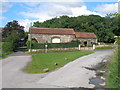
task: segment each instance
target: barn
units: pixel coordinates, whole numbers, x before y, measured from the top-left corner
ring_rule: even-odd
[[[33,39],[31,40],[35,40],[39,43],[47,43],[45,42],[50,43],[65,43],[79,40],[81,43],[82,44],[87,46],[88,45],[93,43],[97,43],[97,37],[94,33],[86,32],[75,32],[74,29],[58,28],[30,28],[28,36],[28,40]]]

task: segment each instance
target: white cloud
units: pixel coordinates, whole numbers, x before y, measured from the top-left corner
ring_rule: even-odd
[[[24,26],[24,30],[27,31],[29,30],[30,24],[32,22],[34,22],[28,19],[24,19],[26,20],[20,20],[18,21],[21,26]]]
[[[95,12],[96,10],[99,14],[100,13],[104,15],[112,13],[118,12],[118,3],[114,3],[116,4],[103,4],[96,7]]]
[[[118,5],[117,3],[113,4],[106,4],[100,5],[95,8],[95,11],[91,11],[87,9],[87,5],[86,7],[83,2],[71,2],[73,3],[69,2],[71,3],[66,2],[68,3],[64,2],[48,2],[44,3],[27,3],[27,6],[28,4],[31,8],[28,9],[28,11],[21,12],[19,13],[25,17],[23,18],[33,18],[37,20],[27,20],[29,19],[21,20],[20,22],[24,27],[25,25],[25,31],[28,31],[29,26],[30,22],[38,21],[42,22],[49,19],[56,17],[62,16],[63,15],[67,15],[72,17],[74,16],[85,15],[89,15],[93,14],[96,15],[105,16],[105,14],[115,12],[117,11]]]
[[[7,2],[1,2],[0,4],[1,10],[0,8],[0,13],[4,13],[5,12],[10,8],[13,6],[9,3]]]
[[[88,10],[86,6],[81,6],[83,7],[71,8],[71,9],[73,13],[72,17],[73,16],[86,15],[91,15],[91,14],[103,16],[101,14],[94,12]]]
[[[26,18],[31,17],[29,18],[41,19],[39,20],[44,21],[55,17],[58,16],[66,15],[71,16],[87,15],[93,14],[100,15],[99,13],[94,12],[87,10],[87,7],[85,6],[83,2],[71,2],[73,3],[69,2],[71,3],[61,2],[55,2],[53,3],[49,3],[39,4],[38,2],[38,6],[33,8],[33,7],[26,12],[20,12],[20,14],[24,16]],[[76,1],[78,0],[73,0]]]
[[[45,3],[39,4],[41,3],[36,3],[30,4],[32,3],[28,3],[26,4],[33,7],[29,8],[27,12],[21,12],[19,13],[25,17],[23,18],[33,18],[38,20],[34,20],[32,21],[27,19],[19,21],[21,25],[23,25],[25,27],[25,31],[28,31],[30,22],[38,21],[42,22],[49,19],[53,18],[57,16],[58,17],[63,15],[67,15],[72,17],[72,16],[87,15],[93,14],[97,15],[101,15],[101,14],[94,12],[88,10],[87,7],[88,6],[85,6],[83,2],[71,2],[73,3],[69,2],[71,3],[66,2],[68,3],[64,2],[51,2],[53,3],[48,2],[50,3]],[[78,0],[73,0],[76,1]]]
[[[32,26],[34,22],[39,21],[41,20],[37,19],[39,20],[34,20],[25,19],[21,20],[18,20],[18,21],[21,26],[24,26],[24,31],[28,32],[30,27],[31,26]]]
[[[8,9],[12,7],[12,4],[8,2],[6,2],[0,1],[0,20],[5,20],[7,18],[3,16],[2,17],[2,13],[7,12]],[[3,0],[6,1],[8,0]]]

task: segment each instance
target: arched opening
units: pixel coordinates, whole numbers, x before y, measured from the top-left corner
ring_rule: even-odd
[[[58,37],[53,37],[52,39],[52,43],[60,43],[60,38]]]
[[[32,38],[32,42],[34,43],[38,43],[38,41],[34,38]]]
[[[84,46],[87,46],[87,41],[85,41],[84,44]]]

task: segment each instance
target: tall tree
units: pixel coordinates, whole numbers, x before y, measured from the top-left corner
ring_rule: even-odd
[[[77,32],[94,32],[98,37],[98,41],[103,42],[114,42],[114,35],[120,35],[119,29],[120,27],[117,26],[120,25],[120,21],[118,16],[120,15],[116,14],[115,14],[113,18],[112,14],[109,15],[105,16],[107,17],[102,17],[98,15],[90,15],[86,16],[84,15],[76,17],[61,16],[58,18],[53,18],[49,20],[45,21],[41,23],[38,22],[34,23],[34,26],[40,27],[53,28],[72,28]]]
[[[9,42],[13,43],[14,47],[14,49],[16,49],[18,41],[23,38],[24,38],[24,27],[19,25],[18,21],[14,20],[12,22],[8,22],[4,28],[3,27],[2,36],[4,42]]]

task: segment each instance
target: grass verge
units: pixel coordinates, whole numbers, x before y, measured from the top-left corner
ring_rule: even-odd
[[[5,53],[0,54],[0,60],[1,60],[8,57],[7,55],[14,53],[12,52],[14,51],[10,51]]]
[[[63,66],[69,62],[74,60],[82,56],[87,55],[92,53],[94,52],[88,52],[80,51],[78,52],[65,52],[51,53],[44,53],[36,55],[33,55],[32,57],[32,61],[28,66],[26,70],[27,73],[44,73],[43,69],[48,68],[49,68],[49,71],[52,71]],[[58,65],[55,65],[56,62]]]
[[[65,50],[50,50],[46,51],[49,53],[60,52],[70,52],[81,51],[77,49],[67,49]],[[34,54],[45,53],[45,50],[40,50],[42,51],[38,51],[28,52],[24,52],[27,54]]]
[[[7,58],[7,56],[2,56],[1,58],[0,56],[0,60],[5,59],[3,58]]]
[[[108,67],[109,70],[108,71],[107,86],[109,88],[118,88],[118,48],[116,48],[116,49],[113,56],[112,56],[109,64]]]
[[[107,49],[112,49],[116,47],[110,46],[105,46],[103,47],[96,47],[95,50]]]
[[[120,62],[120,54],[119,56],[120,52],[120,38],[118,37],[117,41],[118,47],[115,48],[115,50],[114,54],[111,59],[110,62],[109,66],[108,64],[108,70],[109,68],[108,72],[107,83],[107,88],[114,88],[119,89],[120,87],[120,73],[119,68],[120,70],[120,64],[119,66]]]

